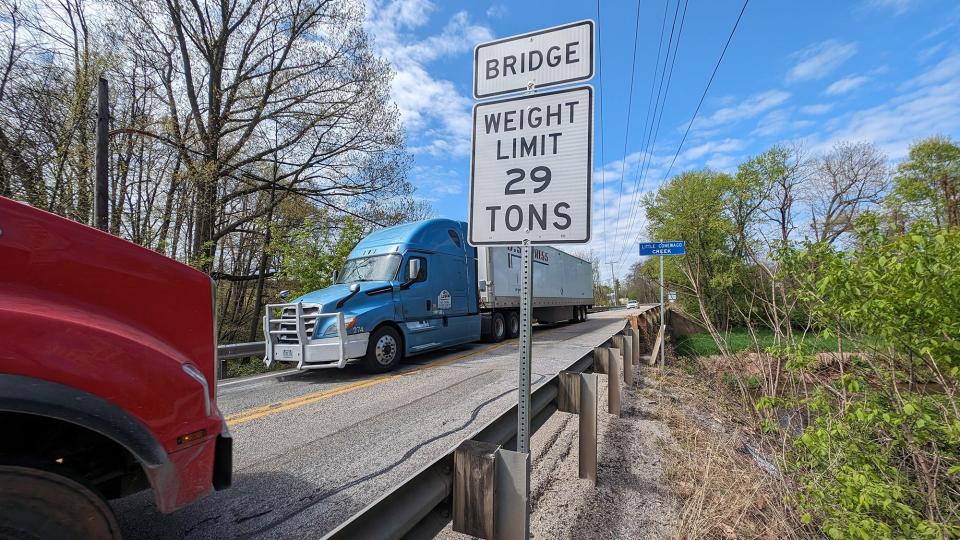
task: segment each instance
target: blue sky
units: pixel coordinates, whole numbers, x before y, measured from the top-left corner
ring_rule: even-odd
[[[690,0],[655,144],[644,130],[661,27],[666,7],[668,36],[676,0],[642,0],[640,7],[639,32],[635,32],[637,2],[601,0],[599,18],[596,1],[445,2],[425,0],[368,0],[367,25],[378,52],[390,61],[396,73],[392,93],[405,123],[408,147],[416,161],[411,176],[420,197],[430,202],[439,216],[465,220],[467,212],[472,95],[472,50],[478,42],[587,18],[597,20],[601,51],[599,75],[590,82],[596,90],[595,123],[593,238],[591,244],[570,249],[577,252],[590,251],[601,259],[604,279],[609,279],[609,261],[615,261],[621,277],[638,258],[636,243],[646,239],[637,199],[661,183],[743,2],[739,0]],[[731,172],[740,162],[778,142],[801,143],[808,152],[821,153],[840,140],[874,142],[894,162],[903,158],[911,141],[936,133],[960,138],[960,3],[934,0],[870,0],[789,2],[752,0],[671,173],[704,166]],[[629,89],[635,35],[637,46],[632,99]]]

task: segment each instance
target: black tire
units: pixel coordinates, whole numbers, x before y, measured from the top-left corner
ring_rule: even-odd
[[[495,343],[503,341],[506,337],[507,332],[505,319],[502,313],[498,312],[494,312],[491,317],[490,336],[490,341]]]
[[[401,362],[403,355],[402,340],[398,332],[390,326],[382,326],[373,332],[368,342],[367,352],[362,361],[363,368],[370,373],[383,373],[394,369]]]
[[[108,504],[93,490],[66,476],[37,468],[6,465],[0,465],[0,540],[44,539],[53,538],[66,540],[99,539],[120,539],[120,531],[115,518]]]
[[[506,338],[515,338],[519,336],[520,330],[520,317],[518,312],[514,311],[508,311],[505,318],[506,326]]]
[[[587,321],[588,317],[588,307],[586,306],[581,306],[581,312],[582,316],[581,317],[581,321],[583,322]]]

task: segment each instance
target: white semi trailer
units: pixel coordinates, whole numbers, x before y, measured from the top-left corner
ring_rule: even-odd
[[[533,259],[533,319],[539,323],[579,322],[587,319],[587,310],[593,303],[592,278],[592,264],[553,247],[532,247]],[[519,318],[522,260],[520,247],[482,247],[478,250],[478,286],[480,293],[480,309],[484,314],[482,329],[483,336],[494,341],[517,336],[519,332]]]

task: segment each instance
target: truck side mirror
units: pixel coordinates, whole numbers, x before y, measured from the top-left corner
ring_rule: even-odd
[[[416,258],[408,260],[408,272],[407,279],[409,282],[413,282],[417,280],[420,274],[421,270],[421,260]]]
[[[339,274],[338,270],[333,270],[331,277],[331,283],[336,283],[338,282]]]
[[[280,299],[285,301],[288,299],[289,295],[289,290],[281,290],[278,295]]]

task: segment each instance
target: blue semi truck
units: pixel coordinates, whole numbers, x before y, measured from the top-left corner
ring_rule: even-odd
[[[383,372],[395,368],[404,357],[483,339],[495,342],[517,336],[520,327],[519,312],[521,256],[520,247],[473,247],[467,243],[467,223],[444,219],[432,219],[377,230],[361,240],[351,252],[343,268],[335,274],[332,286],[308,293],[291,302],[268,305],[263,323],[266,346],[265,363],[292,362],[300,369],[339,368],[357,361],[369,372]],[[593,300],[591,263],[550,247],[534,247],[534,320],[540,323],[584,322]]]

